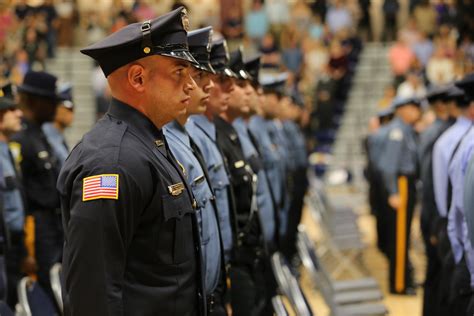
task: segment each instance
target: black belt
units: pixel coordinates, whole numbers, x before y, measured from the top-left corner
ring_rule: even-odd
[[[216,295],[213,293],[211,294],[206,295],[207,307],[207,312],[208,314],[212,314],[213,313],[216,302]]]

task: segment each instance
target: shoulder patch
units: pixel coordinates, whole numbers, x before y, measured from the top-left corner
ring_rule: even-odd
[[[389,135],[389,139],[395,141],[401,141],[403,138],[403,133],[401,129],[397,128],[396,128],[392,130],[391,131]]]
[[[83,196],[82,200],[87,201],[101,199],[113,199],[118,200],[119,194],[119,174],[102,174],[100,175],[96,175],[84,178],[83,181]]]

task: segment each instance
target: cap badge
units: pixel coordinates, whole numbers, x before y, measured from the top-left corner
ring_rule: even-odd
[[[189,19],[187,14],[187,10],[183,8],[183,10],[181,12],[181,19],[183,28],[187,33],[190,29],[190,24]]]

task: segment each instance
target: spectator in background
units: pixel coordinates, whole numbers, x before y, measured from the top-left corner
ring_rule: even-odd
[[[301,70],[301,66],[303,61],[303,57],[299,41],[298,35],[298,31],[295,26],[292,24],[284,29],[281,35],[282,58],[282,62],[286,69],[290,71],[295,74],[299,73]]]
[[[345,75],[348,69],[349,63],[347,56],[340,41],[335,40],[331,42],[329,50],[329,62],[328,64],[330,73],[333,79],[338,80],[342,79]]]
[[[57,12],[55,6],[54,8],[53,0],[44,0],[43,4],[37,8],[38,13],[45,15],[47,29],[46,30],[47,57],[51,58],[55,57],[55,54],[57,42],[57,31],[59,24]]]
[[[433,53],[433,44],[431,40],[427,37],[426,33],[422,32],[420,32],[420,39],[412,46],[413,52],[414,52],[417,59],[419,60],[423,67],[427,67],[426,66]]]
[[[411,47],[416,43],[420,41],[420,36],[421,38],[420,32],[418,29],[415,19],[411,18],[409,18],[409,19],[405,25],[405,26],[400,29],[399,33],[404,39],[407,44]]]
[[[336,33],[344,28],[349,28],[349,29],[353,27],[353,20],[351,14],[349,10],[343,1],[344,0],[335,0],[333,5],[329,9],[326,16],[326,22],[329,28],[332,33]]]
[[[325,31],[325,27],[322,23],[320,15],[317,14],[312,17],[310,25],[308,29],[308,33],[311,38],[314,39],[319,40],[323,39]]]
[[[317,84],[315,94],[313,106],[313,110],[311,114],[311,131],[318,131],[331,129],[333,126],[332,118],[333,118],[334,107],[333,103],[334,103],[333,97],[335,93],[336,89],[336,83],[333,79],[330,74],[329,68],[326,68],[320,76]]]
[[[77,23],[78,13],[75,4],[72,0],[62,0],[56,4],[56,8],[58,15],[58,46],[63,46],[72,47],[74,44],[74,28]]]
[[[437,86],[445,84],[452,82],[455,78],[455,65],[453,59],[446,56],[444,52],[443,48],[437,47],[433,55],[430,59],[427,64],[426,69],[427,78],[431,84]]]
[[[429,0],[423,0],[414,8],[413,16],[415,20],[419,30],[429,35],[433,35],[435,31],[436,26],[437,14],[435,8],[431,4]]]
[[[362,38],[367,41],[371,41],[373,37],[372,30],[371,18],[370,13],[371,4],[371,0],[358,0],[359,8],[361,16],[360,17],[358,27],[358,31]]]
[[[236,42],[241,40],[243,36],[244,32],[243,22],[242,17],[241,8],[236,4],[234,4],[229,11],[224,19],[222,23],[222,32],[224,36],[227,40],[230,47],[234,46]]]
[[[442,48],[444,53],[446,56],[454,58],[456,53],[457,48],[456,41],[456,32],[453,32],[451,27],[448,25],[444,24],[440,26],[438,30],[438,34],[435,36],[434,41],[435,46]]]
[[[411,71],[406,75],[406,80],[399,85],[396,96],[401,99],[406,99],[415,97],[416,98],[424,98],[426,94],[426,88],[423,82],[422,76],[418,72]]]
[[[316,79],[323,70],[327,65],[329,61],[329,54],[327,49],[320,40],[314,40],[311,38],[307,38],[303,40],[303,47],[304,65],[303,69],[305,78],[306,77],[309,79],[311,84],[314,84]]]
[[[282,29],[290,20],[290,11],[287,0],[265,0],[265,8],[270,23],[271,31],[274,32],[279,33]]]
[[[384,0],[383,7],[382,7],[384,19],[383,41],[387,42],[395,40],[397,32],[397,16],[400,6],[398,0]]]
[[[46,54],[47,44],[40,40],[38,34],[37,30],[31,27],[30,27],[25,30],[24,46],[23,47],[28,56],[28,68],[30,69],[37,68],[44,69],[44,58]],[[39,67],[35,67],[38,63]]]
[[[15,7],[14,6],[15,14],[16,16],[19,21],[23,21],[25,18],[27,16],[33,12],[34,8],[27,3],[26,0],[17,0]]]
[[[269,23],[267,15],[263,7],[262,0],[253,0],[252,5],[250,9],[245,16],[245,31],[247,36],[252,40],[255,45],[259,45],[258,44],[264,36],[269,30]]]
[[[415,55],[410,47],[406,43],[402,36],[399,34],[397,42],[389,49],[389,62],[393,73],[395,77],[395,84],[397,87],[404,80],[404,76],[408,71],[413,62]]]
[[[311,23],[312,17],[312,13],[310,9],[306,3],[305,0],[297,0],[297,1],[293,6],[291,12],[291,20],[294,24],[299,32],[306,32]]]
[[[274,35],[272,33],[267,33],[263,38],[259,50],[262,55],[261,59],[262,67],[265,68],[275,68],[279,67],[281,57],[280,55],[279,48],[276,42]]]
[[[156,17],[156,14],[152,7],[147,3],[143,0],[135,0],[134,4],[133,5],[132,11],[135,16],[136,21],[143,21],[150,20]]]
[[[0,5],[0,42],[4,42],[9,31],[13,26],[14,22],[14,16],[6,2],[1,2]]]

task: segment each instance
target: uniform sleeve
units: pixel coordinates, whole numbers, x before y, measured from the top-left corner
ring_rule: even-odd
[[[400,160],[403,159],[402,155],[404,138],[403,137],[403,133],[400,129],[396,128],[391,130],[388,136],[387,142],[384,147],[384,151],[381,155],[381,159],[380,164],[381,172],[385,186],[389,194],[398,194],[398,173]]]
[[[471,245],[474,245],[474,184],[474,158],[471,153],[469,162],[467,166],[464,182],[463,201],[464,205],[464,209],[467,226],[467,231],[468,235]]]
[[[133,177],[122,170],[114,168],[98,169],[91,172],[82,172],[75,176],[70,174],[65,182],[60,177],[58,187],[65,183],[65,193],[61,193],[63,212],[65,216],[65,244],[63,262],[65,305],[67,315],[110,316],[116,316],[123,315],[122,283],[123,285],[127,249],[133,237],[139,214],[144,207],[144,196]],[[100,174],[113,175],[118,175],[118,199],[107,199],[103,198],[83,201],[83,178]]]
[[[440,216],[445,217],[447,212],[447,182],[448,184],[447,177],[448,177],[447,172],[447,158],[442,147],[439,142],[436,142],[434,147],[432,160],[433,164],[433,185],[435,197],[436,206]]]

